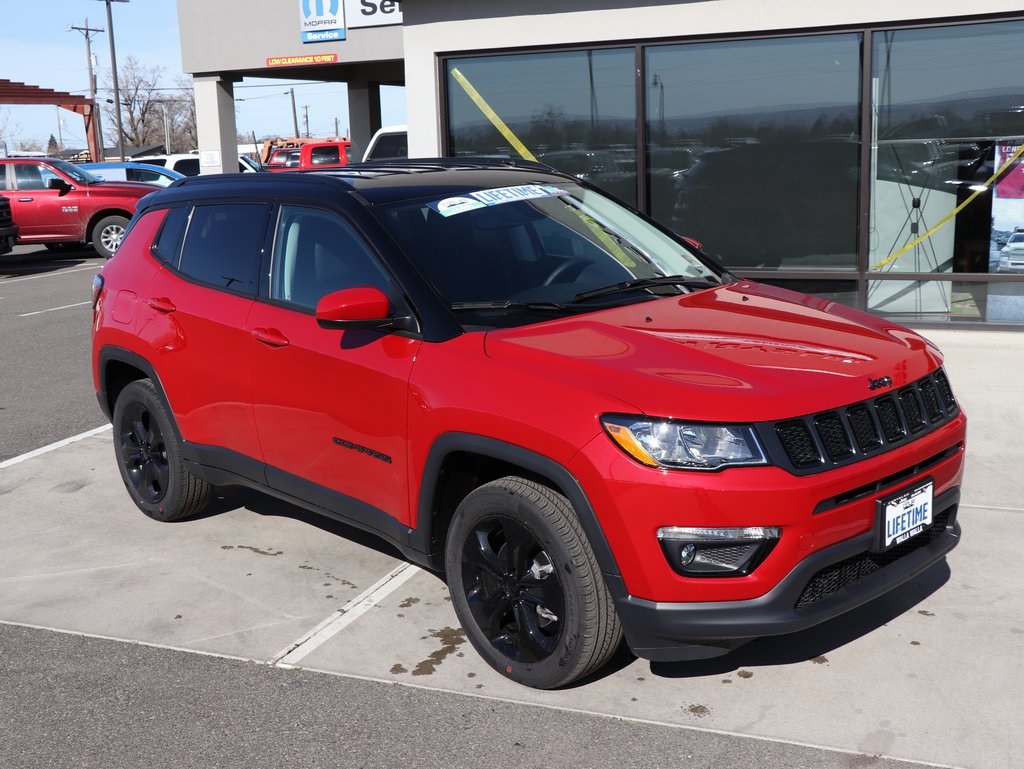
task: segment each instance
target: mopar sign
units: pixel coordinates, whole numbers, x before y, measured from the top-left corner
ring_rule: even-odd
[[[345,40],[346,36],[344,13],[340,0],[300,0],[300,25],[301,39],[303,43],[312,43]]]

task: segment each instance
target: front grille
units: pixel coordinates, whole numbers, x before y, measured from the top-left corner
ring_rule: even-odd
[[[826,470],[881,453],[933,430],[953,418],[959,411],[946,375],[941,369],[897,391],[839,409],[758,426],[772,460],[802,475]]]
[[[797,610],[806,609],[816,603],[833,595],[846,587],[856,583],[914,551],[929,544],[945,531],[949,522],[950,510],[937,515],[931,527],[901,544],[881,553],[864,552],[827,567],[816,573],[808,582],[795,604]]]

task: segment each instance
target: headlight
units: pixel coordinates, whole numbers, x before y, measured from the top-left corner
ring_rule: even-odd
[[[712,424],[622,416],[603,416],[602,423],[608,434],[618,446],[641,463],[653,467],[704,470],[716,470],[727,466],[764,465],[768,462],[752,428],[748,426]]]

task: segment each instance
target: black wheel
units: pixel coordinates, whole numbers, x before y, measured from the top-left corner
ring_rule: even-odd
[[[180,441],[167,409],[150,380],[144,379],[129,383],[118,396],[113,413],[114,446],[119,469],[127,490],[135,503],[146,515],[161,521],[178,520],[200,512],[208,503],[212,490],[207,482],[193,475],[184,464]]]
[[[546,487],[519,477],[506,477],[477,488],[460,503],[448,532],[446,554],[446,575],[456,613],[474,648],[494,668],[511,679],[534,688],[547,689],[563,686],[595,671],[606,663],[621,642],[621,629],[608,591],[575,512],[566,498]]]
[[[91,235],[91,240],[94,248],[99,255],[105,258],[110,258],[119,246],[124,234],[128,221],[126,217],[118,215],[111,215],[99,220],[93,228]]]

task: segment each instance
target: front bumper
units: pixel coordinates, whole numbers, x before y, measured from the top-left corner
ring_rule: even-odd
[[[0,254],[5,254],[10,252],[16,246],[19,229],[16,224],[5,227],[0,227]]]
[[[871,553],[875,535],[873,531],[833,545],[805,558],[766,595],[747,600],[691,603],[662,603],[625,595],[615,602],[630,650],[639,657],[657,661],[695,660],[720,655],[752,638],[797,632],[814,626],[871,601],[930,568],[958,544],[961,530],[956,518],[960,496],[959,488],[950,489],[935,499],[935,521],[930,529],[887,553]]]

